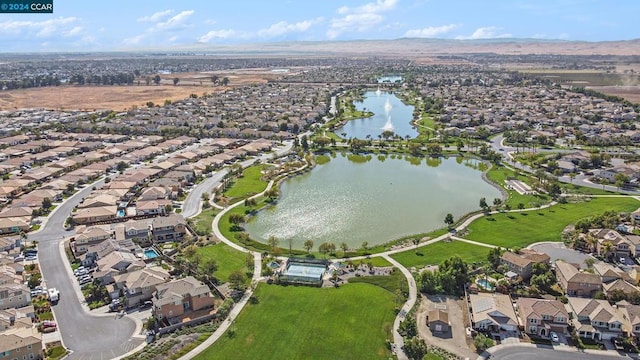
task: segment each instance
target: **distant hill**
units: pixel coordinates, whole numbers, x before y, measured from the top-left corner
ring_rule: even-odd
[[[294,55],[317,56],[336,55],[353,56],[364,55],[416,57],[450,54],[490,53],[516,55],[521,54],[593,55],[640,55],[640,40],[592,42],[536,39],[492,39],[468,40],[406,38],[392,40],[369,40],[261,43],[222,45],[200,44],[183,45],[164,50],[173,51],[196,51],[208,52],[224,55]]]

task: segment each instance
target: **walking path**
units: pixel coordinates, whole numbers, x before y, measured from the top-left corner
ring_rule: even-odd
[[[494,245],[483,243],[482,243],[466,239],[454,236],[449,237],[454,240],[460,241],[471,244],[475,245],[480,246],[491,248],[497,248],[499,247]]]
[[[402,349],[404,346],[404,340],[401,334],[398,332],[400,324],[413,307],[417,299],[417,286],[415,280],[409,270],[404,267],[404,266],[385,253],[382,257],[398,268],[407,279],[409,286],[409,295],[407,300],[394,320],[393,331],[395,350],[398,360],[407,360],[408,358]]]

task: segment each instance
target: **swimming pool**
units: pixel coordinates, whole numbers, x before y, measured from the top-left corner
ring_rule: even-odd
[[[495,286],[492,283],[485,279],[477,279],[476,282],[478,285],[487,290],[493,290]]]
[[[125,210],[123,209],[119,209],[117,212],[117,217],[119,217],[120,218],[125,216]]]
[[[146,248],[145,250],[144,248],[143,256],[145,260],[150,260],[159,257],[159,255],[155,249],[151,248]]]

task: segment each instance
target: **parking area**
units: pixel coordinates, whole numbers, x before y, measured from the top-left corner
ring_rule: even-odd
[[[562,243],[541,243],[529,246],[534,250],[549,255],[552,263],[558,260],[563,260],[566,262],[571,263],[580,264],[581,268],[586,269],[587,267],[585,260],[590,259],[596,260],[591,255],[587,254],[568,248]]]

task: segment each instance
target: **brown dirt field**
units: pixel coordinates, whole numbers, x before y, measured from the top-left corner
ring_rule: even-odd
[[[168,99],[173,101],[187,98],[192,94],[202,95],[206,93],[215,93],[224,91],[227,87],[215,86],[209,81],[213,73],[186,73],[161,75],[161,85],[101,86],[66,86],[0,91],[0,110],[8,110],[28,108],[37,108],[75,110],[110,110],[119,111],[131,108],[133,106],[144,106],[150,101],[156,104],[162,104]],[[280,75],[272,72],[268,69],[243,69],[230,71],[215,72],[220,78],[229,77],[229,87],[268,82],[267,79],[274,79]],[[177,76],[180,80],[177,86],[173,86],[173,80]],[[140,83],[144,84],[144,79],[140,79]]]
[[[208,86],[184,86],[160,85],[158,86],[67,86],[24,89],[0,92],[0,110],[6,110],[26,108],[37,108],[75,110],[97,110],[106,109],[118,111],[130,108],[135,105],[144,107],[148,100],[160,105],[167,99],[176,100],[187,98],[192,93],[201,95],[205,92],[222,91],[222,88],[215,88]]]
[[[594,90],[608,95],[612,95],[621,97],[633,103],[640,103],[640,86],[595,86],[591,87],[587,87]]]

